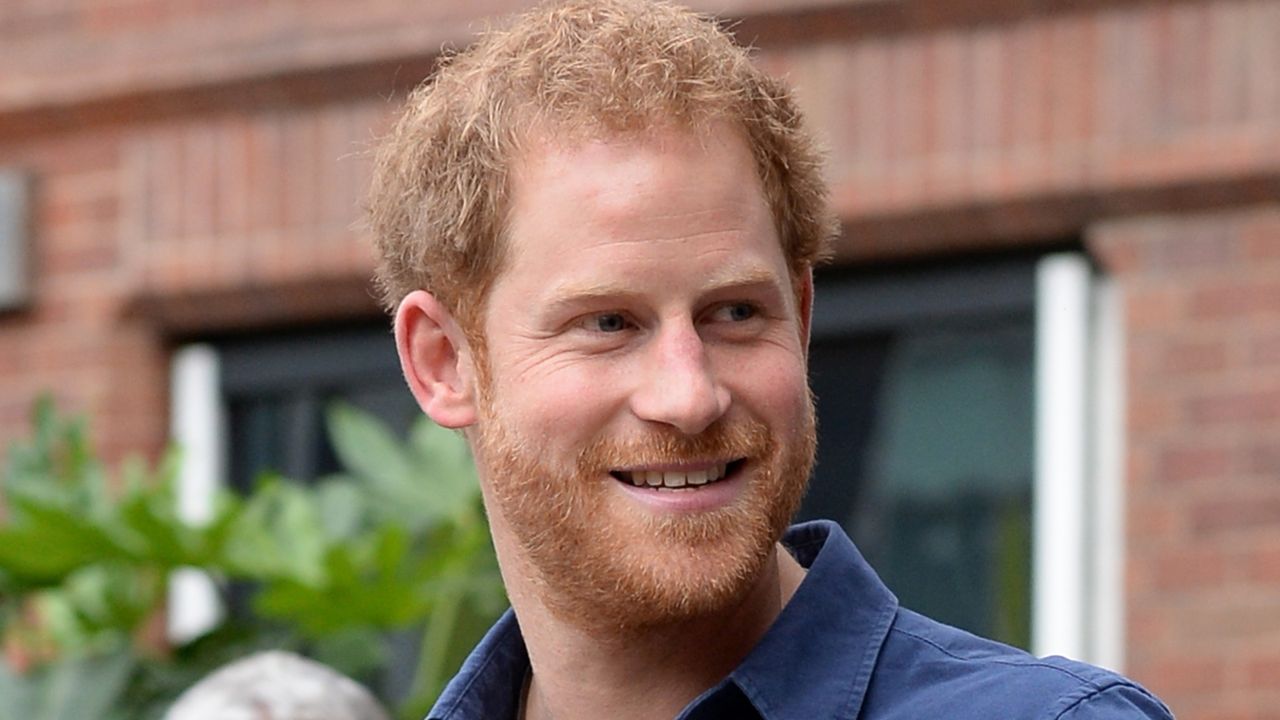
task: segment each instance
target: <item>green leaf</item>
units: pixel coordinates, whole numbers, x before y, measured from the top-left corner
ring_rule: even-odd
[[[112,711],[122,700],[126,686],[136,666],[135,658],[128,651],[119,651],[107,655],[63,658],[20,677],[0,667],[0,720],[83,720],[87,718],[108,718],[117,715]]]
[[[372,675],[389,661],[390,655],[386,633],[375,627],[358,625],[341,629],[331,634],[325,635],[314,641],[312,652],[314,659],[350,677],[360,678]]]
[[[346,403],[334,403],[328,409],[328,428],[331,441],[339,458],[363,487],[369,498],[369,507],[379,518],[402,525],[416,531],[448,518],[450,507],[442,506],[441,499],[424,479],[426,475],[415,464],[415,460],[394,437],[384,423],[368,413]]]
[[[88,565],[67,579],[61,592],[55,594],[73,614],[74,625],[65,626],[61,643],[68,647],[99,648],[104,641],[130,637],[151,618],[163,595],[165,573],[124,563]]]
[[[419,619],[429,605],[430,598],[423,594],[421,585],[410,581],[404,569],[415,559],[409,555],[410,545],[404,530],[394,525],[385,525],[377,529],[376,538],[362,538],[361,547],[342,546],[331,549],[326,565],[328,584],[322,588],[308,587],[288,581],[268,583],[255,598],[255,609],[266,617],[278,618],[295,624],[312,638],[330,634],[350,625],[370,625],[385,628],[405,627]]]
[[[63,544],[40,529],[27,527],[22,529],[0,528],[0,565],[4,570],[7,582],[35,588],[58,584],[70,572],[93,560],[92,556],[83,551],[81,547]]]
[[[367,499],[353,479],[348,476],[331,476],[318,482],[315,488],[321,521],[327,537],[332,540],[352,539],[364,527],[367,511]]]
[[[276,478],[269,478],[263,482],[228,528],[224,545],[225,559],[221,566],[234,576],[262,580],[273,578],[283,579],[314,587],[322,586],[325,580],[324,559],[326,550],[325,533],[317,506],[306,489]]]
[[[481,507],[474,469],[462,436],[421,419],[402,441],[377,419],[348,405],[329,409],[330,433],[348,474],[329,477],[312,488],[267,475],[246,498],[225,491],[218,494],[213,520],[194,528],[177,517],[173,487],[177,454],[170,451],[154,470],[135,460],[113,474],[120,481],[109,488],[82,422],[63,420],[47,400],[35,408],[33,437],[12,447],[4,459],[0,504],[7,514],[0,521],[0,627],[54,645],[64,659],[129,642],[162,599],[163,579],[175,565],[198,566],[229,581],[253,585],[256,619],[230,616],[209,637],[220,637],[236,627],[248,645],[310,646],[342,669],[356,673],[380,656],[387,632],[417,627],[430,617],[431,632],[424,631],[419,690],[412,702],[429,704],[442,683],[506,602]],[[199,641],[178,649],[170,658],[141,662],[127,689],[105,708],[71,707],[64,698],[48,707],[100,720],[155,720],[168,699],[222,661]],[[42,713],[47,691],[80,685],[51,668],[21,678],[0,671],[0,720],[62,720]],[[36,597],[45,624],[33,635],[27,619]],[[86,685],[85,701],[109,696]],[[85,679],[85,683],[110,690],[114,683]]]
[[[381,487],[394,488],[410,483],[414,476],[414,469],[400,445],[383,423],[370,414],[346,403],[335,402],[326,410],[330,439],[337,455],[346,468],[355,474]]]
[[[424,416],[418,419],[411,429],[409,440],[417,466],[421,468],[426,483],[430,485],[441,513],[446,516],[457,520],[465,516],[475,505],[479,496],[479,486],[473,461],[465,439],[458,433],[433,423]]]
[[[135,660],[130,654],[123,652],[98,658],[71,659],[53,664],[46,681],[43,701],[44,709],[42,716],[48,720],[66,720],[105,717],[121,696],[135,665]]]

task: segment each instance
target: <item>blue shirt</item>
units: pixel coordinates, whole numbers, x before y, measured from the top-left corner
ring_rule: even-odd
[[[730,675],[689,704],[677,720],[745,719],[776,720],[931,720],[1106,720],[1172,719],[1166,707],[1143,688],[1111,672],[1058,657],[1040,659],[1019,650],[974,636],[901,608],[840,527],[824,520],[791,527],[782,542],[808,571],[800,587],[756,647]],[[445,690],[428,717],[432,720],[503,720],[515,718],[529,659],[515,618],[510,611],[496,623]]]

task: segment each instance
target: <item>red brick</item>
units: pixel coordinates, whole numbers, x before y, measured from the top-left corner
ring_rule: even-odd
[[[1219,657],[1170,657],[1145,665],[1139,676],[1142,682],[1159,694],[1180,694],[1222,691],[1227,685],[1226,663]]]
[[[215,130],[217,163],[217,179],[215,190],[218,201],[215,223],[222,233],[233,237],[246,232],[250,225],[249,195],[250,151],[248,146],[249,122],[246,117],[228,117],[219,121]]]
[[[283,190],[282,225],[295,231],[313,226],[320,204],[318,197],[319,146],[317,136],[317,124],[311,114],[296,112],[284,120],[283,161],[287,174]]]
[[[1255,119],[1280,117],[1280,84],[1276,83],[1274,75],[1266,72],[1262,68],[1268,67],[1275,68],[1280,61],[1280,52],[1275,41],[1276,28],[1280,26],[1280,6],[1265,2],[1252,4],[1248,8],[1248,31],[1241,41],[1248,47],[1250,60],[1249,79],[1249,116]]]
[[[921,157],[926,145],[927,99],[925,95],[926,41],[918,38],[904,38],[895,42],[890,50],[888,71],[890,80],[889,112],[896,120],[890,125],[885,144],[889,151],[889,164],[891,172],[895,163],[900,163]]]
[[[1219,588],[1227,576],[1226,560],[1220,551],[1211,549],[1198,549],[1193,551],[1179,550],[1163,555],[1155,561],[1152,571],[1153,588],[1161,592],[1181,592]]]
[[[1135,394],[1130,399],[1126,412],[1129,434],[1139,436],[1150,433],[1162,431],[1177,427],[1182,420],[1175,402],[1167,397],[1151,395],[1140,395]]]
[[[218,210],[217,178],[216,169],[218,161],[216,139],[212,130],[207,123],[193,123],[180,132],[183,160],[181,174],[171,180],[179,185],[178,192],[182,193],[182,236],[209,239],[214,237],[218,228],[216,217]]]
[[[1229,3],[1222,3],[1211,7],[1208,21],[1209,71],[1212,80],[1208,88],[1209,97],[1208,104],[1209,120],[1216,125],[1228,125],[1245,122],[1248,117],[1248,83],[1251,64],[1248,45],[1239,40],[1248,33],[1248,6]]]
[[[1209,35],[1206,31],[1208,24],[1209,6],[1205,4],[1180,4],[1170,7],[1169,32],[1160,66],[1167,71],[1164,75],[1165,84],[1163,91],[1169,100],[1167,121],[1174,127],[1195,129],[1207,124],[1210,104],[1208,95]]]
[[[1173,324],[1183,316],[1183,293],[1178,289],[1170,287],[1155,289],[1138,289],[1131,293],[1126,302],[1127,326],[1132,333],[1155,328],[1164,328]]]
[[[1214,341],[1192,341],[1171,343],[1163,350],[1162,376],[1167,383],[1167,376],[1174,376],[1188,374],[1217,373],[1227,368],[1228,354],[1226,343],[1220,340]]]
[[[1234,455],[1231,449],[1220,444],[1196,443],[1176,446],[1165,450],[1161,453],[1157,478],[1161,483],[1179,484],[1191,481],[1222,481],[1227,479],[1234,466]]]
[[[40,177],[36,197],[36,225],[42,230],[52,226],[89,220],[108,221],[115,220],[119,213],[119,175],[116,169],[108,170],[48,175]]]
[[[1280,614],[1275,609],[1280,606],[1280,592],[1276,589],[1257,585],[1240,592],[1218,591],[1211,602],[1187,602],[1178,626],[1179,641],[1186,649],[1210,652],[1219,649],[1248,645],[1256,649],[1273,649],[1280,646]],[[1236,653],[1232,658],[1235,663],[1248,656]]]
[[[1280,419],[1280,390],[1265,388],[1261,389],[1218,393],[1193,398],[1188,401],[1188,415],[1193,422],[1206,424],[1231,423],[1247,423]]]
[[[1137,656],[1158,657],[1162,655],[1161,646],[1167,642],[1172,633],[1172,622],[1171,613],[1166,609],[1143,605],[1138,607],[1132,607],[1128,614],[1126,635]],[[1128,598],[1134,598],[1133,587],[1130,585]]]
[[[1234,267],[1242,255],[1240,241],[1230,227],[1212,221],[1191,223],[1184,221],[1175,228],[1171,227],[1155,246],[1156,262],[1163,268],[1173,270],[1202,270],[1213,268]]]
[[[1156,505],[1151,502],[1143,502],[1139,504],[1140,510],[1129,514],[1126,525],[1131,538],[1138,538],[1149,539],[1158,542],[1165,538],[1176,535],[1184,523],[1184,513],[1177,509],[1164,505]]]
[[[248,127],[246,151],[249,171],[247,181],[241,188],[248,198],[249,212],[249,228],[253,230],[275,229],[280,227],[283,214],[283,199],[285,195],[285,183],[283,163],[283,142],[280,119],[274,112],[254,118]]]
[[[182,200],[181,187],[177,181],[181,178],[182,156],[182,146],[178,132],[173,129],[167,128],[149,138],[145,155],[147,182],[145,193],[146,203],[146,237],[152,242],[171,242],[181,236],[182,226]]]
[[[1250,358],[1252,362],[1261,365],[1269,365],[1280,364],[1280,334],[1269,335],[1260,333],[1252,339],[1251,344]]]
[[[1273,527],[1280,523],[1280,494],[1251,498],[1245,497],[1207,500],[1192,510],[1192,529],[1202,535],[1216,535],[1246,532]]]
[[[89,4],[86,10],[82,11],[82,21],[89,30],[100,32],[111,32],[139,28],[153,27],[161,24],[171,16],[173,3],[165,0],[129,0],[125,2],[98,2]]]
[[[1263,476],[1280,477],[1280,445],[1272,434],[1265,434],[1263,438],[1247,451],[1248,457],[1248,470],[1253,474]]]
[[[1280,687],[1280,654],[1271,654],[1252,659],[1248,664],[1248,670],[1247,677],[1249,685],[1254,688],[1275,690]]]
[[[1280,222],[1275,218],[1268,218],[1265,223],[1261,222],[1247,229],[1243,239],[1246,255],[1249,259],[1265,262],[1274,262],[1280,260]]]
[[[1220,283],[1205,287],[1195,292],[1190,299],[1190,311],[1192,316],[1203,319],[1215,319],[1233,320],[1249,316],[1280,316],[1280,275],[1273,279],[1259,280],[1239,280],[1227,283]]]

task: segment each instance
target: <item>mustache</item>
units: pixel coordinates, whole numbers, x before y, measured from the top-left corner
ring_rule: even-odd
[[[668,426],[656,426],[645,431],[643,435],[624,438],[600,437],[581,450],[577,459],[577,467],[590,472],[605,472],[621,468],[649,465],[672,464],[702,461],[728,461],[748,457],[761,457],[771,452],[773,442],[767,426],[752,418],[730,421],[720,419],[697,435],[688,435]]]

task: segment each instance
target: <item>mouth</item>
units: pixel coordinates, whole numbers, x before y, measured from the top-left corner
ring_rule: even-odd
[[[673,468],[641,468],[611,471],[610,475],[619,481],[640,488],[647,488],[663,491],[691,491],[703,488],[733,477],[746,462],[745,457],[722,463],[712,463]]]

